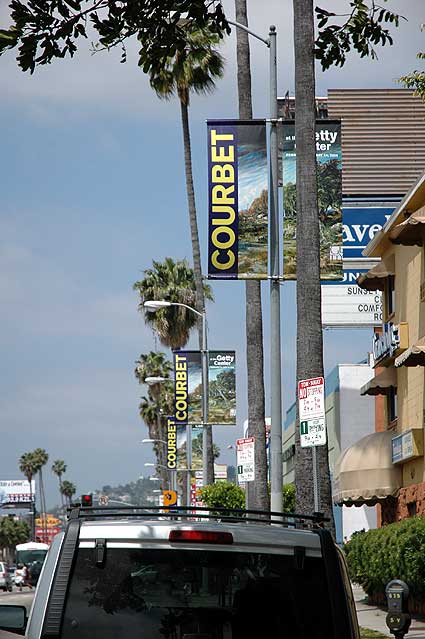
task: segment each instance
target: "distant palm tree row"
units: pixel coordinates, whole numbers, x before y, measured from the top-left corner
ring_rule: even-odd
[[[28,452],[22,454],[19,460],[19,468],[29,482],[30,490],[30,500],[32,505],[34,505],[33,511],[35,511],[35,496],[32,492],[32,481],[38,472],[39,482],[40,508],[40,513],[45,514],[47,509],[46,505],[43,475],[42,470],[49,460],[49,456],[45,449],[37,448],[35,450]],[[63,460],[55,460],[51,468],[52,472],[58,477],[59,485],[59,491],[63,511],[66,505],[70,505],[72,497],[76,491],[75,485],[71,482],[66,480],[62,481],[62,475],[66,472],[67,466]],[[35,538],[35,512],[32,518],[32,537]]]

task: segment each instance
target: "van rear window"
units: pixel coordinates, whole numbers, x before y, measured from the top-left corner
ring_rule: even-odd
[[[293,556],[270,555],[261,553],[212,550],[162,549],[107,549],[105,562],[101,567],[95,566],[93,550],[80,548],[71,579],[65,610],[62,639],[192,639],[337,639],[333,627],[323,560],[306,557],[303,566],[297,565]]]

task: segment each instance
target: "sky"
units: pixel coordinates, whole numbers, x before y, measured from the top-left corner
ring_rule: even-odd
[[[144,324],[132,285],[155,260],[191,258],[179,106],[177,100],[159,101],[137,63],[137,43],[130,43],[127,64],[120,64],[120,50],[91,54],[89,42],[82,42],[74,60],[60,60],[29,75],[18,69],[12,50],[0,58],[1,95],[0,106],[1,137],[0,260],[0,479],[20,479],[18,460],[22,453],[41,446],[50,454],[45,476],[48,507],[58,503],[57,480],[49,470],[54,459],[64,459],[68,467],[65,478],[77,484],[77,494],[131,481],[148,472],[143,463],[153,461],[152,449],[139,443],[148,434],[138,414],[139,397],[146,391],[134,380],[134,362],[140,354],[156,349],[153,333]],[[317,68],[317,95],[326,95],[329,88],[397,88],[396,78],[419,66],[415,53],[424,48],[424,35],[419,28],[425,17],[423,0],[388,0],[388,7],[407,16],[394,36],[394,47],[379,50],[378,62],[350,55],[345,67],[322,72]],[[247,412],[246,401],[244,283],[235,281],[212,282],[216,302],[208,306],[209,344],[212,348],[237,350],[238,426],[214,427],[214,437],[222,452],[219,463],[234,463],[233,451],[226,448],[242,435]],[[237,117],[235,32],[222,45],[226,63],[225,75],[213,95],[193,98],[190,111],[194,174],[203,263],[205,269],[207,244],[207,193],[206,118]],[[278,27],[278,94],[294,93],[292,12],[290,0],[247,0],[251,28],[266,37],[270,23]],[[284,410],[293,402],[295,386],[295,283],[282,285],[282,354]],[[324,354],[327,373],[338,363],[364,360],[371,345],[371,329],[324,331]],[[268,51],[262,43],[251,41],[254,117],[268,116]],[[269,384],[269,286],[263,282],[264,336],[266,390]],[[0,0],[0,27],[8,26],[8,0]],[[230,18],[234,15],[232,0],[225,0],[224,7]],[[321,4],[329,10],[344,3],[330,0]],[[188,346],[197,347],[193,338]]]

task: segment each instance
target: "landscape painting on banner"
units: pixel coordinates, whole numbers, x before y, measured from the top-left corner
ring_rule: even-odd
[[[342,280],[343,253],[342,248],[342,167],[341,144],[341,126],[339,121],[322,120],[316,123],[316,150],[319,222],[320,226],[320,267],[322,280]],[[284,279],[291,280],[296,280],[296,224],[297,220],[296,201],[296,157],[295,124],[291,122],[284,122],[282,126],[283,136],[283,189],[284,211]]]
[[[208,397],[209,401],[208,424],[232,425],[236,424],[236,388],[235,351],[208,351]],[[176,385],[183,383],[178,379],[182,374],[182,369],[186,370],[187,388],[184,400],[186,423],[195,424],[202,423],[202,356],[200,351],[176,351],[174,355],[175,368],[174,372],[176,388],[176,398],[180,388]],[[179,417],[180,413],[177,409],[182,408],[176,400],[176,423],[183,424]]]
[[[208,180],[209,202],[209,242],[208,277],[216,279],[267,279],[268,265],[268,173],[267,160],[266,129],[265,120],[240,121],[236,120],[209,120],[208,125]]]

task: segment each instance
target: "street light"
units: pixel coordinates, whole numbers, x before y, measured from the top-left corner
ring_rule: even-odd
[[[202,453],[203,479],[203,486],[207,485],[207,431],[206,427],[208,423],[208,356],[206,311],[201,312],[194,308],[186,304],[177,302],[171,302],[163,300],[148,300],[143,303],[145,309],[155,311],[165,307],[176,306],[184,307],[194,313],[202,319],[202,337],[201,344],[202,366],[202,412],[203,440]],[[187,464],[190,468],[192,464],[192,435],[191,426],[187,426],[186,431]],[[190,492],[190,477],[188,474],[188,489]]]
[[[170,474],[170,486],[172,490],[177,490],[177,483],[175,480],[175,474],[172,470],[161,464],[145,463],[145,466],[155,466],[165,468]],[[164,440],[160,439],[146,438],[141,441],[142,444],[148,443],[150,444],[161,443],[167,447],[168,443]]]
[[[160,478],[154,476],[150,476],[149,479],[151,481],[160,481]]]
[[[278,204],[278,134],[277,127],[278,121],[277,82],[276,27],[271,24],[269,32],[269,38],[265,38],[250,30],[247,26],[228,19],[229,23],[253,36],[264,43],[269,49],[270,54],[269,79],[270,89],[269,93],[270,99],[270,183],[269,187],[270,197],[270,209],[269,213],[270,225],[269,245],[270,249],[270,335],[271,437],[271,510],[282,513],[282,407],[281,388],[281,352],[280,309],[280,252],[279,248],[280,238]]]

